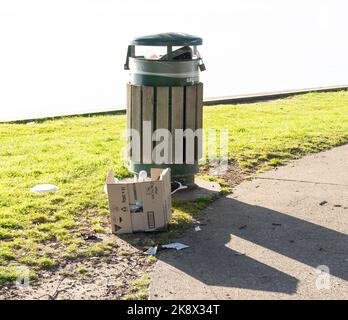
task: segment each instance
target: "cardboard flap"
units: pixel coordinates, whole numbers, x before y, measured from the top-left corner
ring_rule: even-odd
[[[106,184],[113,184],[115,183],[114,172],[113,174],[113,169],[110,169],[107,175],[106,180]]]
[[[151,168],[151,180],[155,181],[158,180],[161,174],[164,170],[165,169],[159,168]]]
[[[170,168],[165,168],[167,169],[164,169],[160,175],[159,180],[165,181],[165,179],[169,179],[170,182]]]
[[[170,168],[164,168],[166,169],[158,168],[151,168],[151,179],[152,181],[163,180],[163,177],[167,175],[169,175],[169,180],[170,178]]]
[[[160,179],[163,181],[163,193],[164,207],[165,219],[165,223],[168,224],[170,220],[172,212],[171,208],[172,204],[171,199],[171,184],[170,169],[168,168],[166,169],[165,169],[161,175]]]

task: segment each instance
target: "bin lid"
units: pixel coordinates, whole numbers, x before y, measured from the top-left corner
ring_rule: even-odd
[[[178,33],[171,32],[167,33],[162,33],[144,36],[134,38],[131,43],[131,45],[154,46],[191,46],[202,45],[202,38],[184,33]]]

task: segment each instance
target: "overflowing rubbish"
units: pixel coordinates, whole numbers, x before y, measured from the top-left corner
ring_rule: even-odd
[[[30,192],[33,193],[38,193],[55,192],[59,190],[60,189],[56,186],[51,184],[39,184],[30,189]]]
[[[192,49],[188,46],[184,46],[172,52],[172,60],[192,60],[193,55],[192,53]],[[168,56],[169,55],[165,54],[158,60],[168,60]]]
[[[172,52],[171,57],[172,60],[192,60],[193,56],[193,54],[192,49],[188,46],[184,46]],[[155,53],[152,53],[145,56],[146,61],[147,60],[155,60],[166,61],[168,60],[168,56],[167,54],[163,55],[159,55]]]
[[[144,252],[142,252],[146,255],[156,255],[157,251],[157,246],[152,246],[154,247],[151,247],[147,250]]]
[[[176,249],[177,251],[190,247],[186,245],[181,243],[168,243],[170,244],[162,245],[162,248],[171,249]]]

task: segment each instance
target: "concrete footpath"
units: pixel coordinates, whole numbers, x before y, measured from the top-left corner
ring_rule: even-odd
[[[202,212],[201,231],[190,230],[177,240],[191,247],[180,251],[168,250],[161,253],[152,276],[150,287],[150,299],[348,299],[348,144],[328,151],[308,156],[292,162],[285,166],[259,175],[251,181],[245,181],[234,189],[232,194],[220,199]],[[322,271],[329,271],[330,275]]]

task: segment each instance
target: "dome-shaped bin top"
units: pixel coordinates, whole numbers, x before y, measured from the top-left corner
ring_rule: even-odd
[[[137,37],[132,40],[130,44],[140,46],[196,46],[204,44],[202,38],[184,33],[178,33],[171,32],[167,33],[162,33],[144,36]]]

